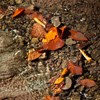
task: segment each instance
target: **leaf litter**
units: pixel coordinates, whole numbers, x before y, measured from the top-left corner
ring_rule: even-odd
[[[29,13],[27,8],[25,11],[25,8],[17,8],[12,16],[12,18],[13,18],[17,16],[23,12],[27,15],[32,19],[34,19],[35,22],[32,28],[31,35],[33,37],[41,38],[41,42],[42,44],[41,48],[38,48],[38,50],[34,51],[29,50],[28,55],[28,61],[32,61],[39,58],[41,56],[42,52],[46,52],[47,50],[52,51],[60,49],[65,45],[65,42],[63,38],[66,33],[67,38],[71,37],[70,38],[76,41],[80,41],[84,42],[88,41],[87,37],[82,33],[75,30],[70,29],[66,26],[59,27],[59,28],[52,25],[50,26],[53,26],[48,29],[50,30],[46,29],[49,24],[52,24],[47,22],[43,15],[38,12],[33,11],[29,10]],[[73,84],[73,82],[72,77],[67,77],[69,76],[65,74],[72,74],[74,76],[81,76],[83,73],[84,72],[82,67],[76,64],[74,64],[70,59],[67,64],[66,62],[66,68],[63,69],[61,73],[59,73],[59,77],[56,77],[52,79],[48,82],[51,85],[52,89],[52,94],[54,95],[58,94],[62,92],[62,90],[66,90],[71,88]],[[88,88],[88,87],[92,87],[96,85],[95,81],[94,81],[90,79],[81,79],[83,80],[79,80],[79,84],[84,86]],[[60,100],[59,95],[58,97],[56,96],[46,95],[48,96],[44,96],[44,100]],[[81,49],[79,49],[79,50],[89,63],[90,61],[91,63],[92,58],[88,57],[85,52]],[[66,30],[67,28],[67,32]]]

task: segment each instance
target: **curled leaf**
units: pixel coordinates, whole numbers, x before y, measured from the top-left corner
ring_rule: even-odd
[[[40,24],[36,23],[35,23],[32,28],[31,34],[33,37],[37,37],[40,38],[45,37],[43,36],[47,33],[46,32],[42,26]]]
[[[60,76],[63,77],[68,71],[68,69],[66,68],[64,68],[63,71],[62,71]]]
[[[60,37],[61,38],[63,38],[65,30],[67,27],[65,26],[63,26],[59,29],[62,31]]]
[[[57,80],[53,83],[57,85],[58,84],[62,83],[64,80],[64,78],[60,77],[57,79],[55,79]]]
[[[87,41],[88,39],[80,32],[78,32],[74,30],[69,30],[69,31],[71,34],[69,37],[75,40],[82,41]]]
[[[64,45],[64,41],[62,40],[58,37],[56,37],[56,38],[52,40],[47,43],[44,44],[43,47],[44,48],[48,50],[56,50],[63,47]]]
[[[74,64],[72,61],[69,61],[68,64],[68,68],[72,74],[77,75],[82,75],[82,67],[79,66]]]
[[[31,61],[36,59],[40,57],[42,53],[40,53],[37,51],[29,50],[28,57],[28,61]]]
[[[26,8],[17,8],[12,16],[13,19],[15,17],[22,13],[25,9]]]
[[[84,86],[87,87],[92,87],[96,85],[96,84],[93,80],[89,79],[82,79],[84,80],[80,80],[79,83]]]

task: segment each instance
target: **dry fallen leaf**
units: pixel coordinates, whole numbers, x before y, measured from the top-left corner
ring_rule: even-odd
[[[40,57],[42,53],[40,53],[37,51],[29,50],[28,55],[28,61],[31,61],[36,59]]]
[[[26,8],[17,8],[12,16],[13,19],[15,17],[22,13],[25,9]]]
[[[58,89],[54,89],[53,94],[56,95],[62,92],[61,88],[56,88]]]
[[[50,100],[60,100],[60,97],[58,96],[52,96],[52,99]]]
[[[44,97],[44,100],[60,100],[59,96],[52,96],[48,95]]]
[[[56,50],[63,47],[64,45],[64,41],[62,40],[58,37],[56,37],[56,38],[52,40],[47,43],[44,43],[43,48],[47,50]]]
[[[46,35],[45,34],[45,39],[42,40],[42,42],[49,42],[51,40],[55,39],[55,37],[58,37],[58,32],[56,27],[54,27],[50,28],[50,29]]]
[[[87,41],[88,39],[80,32],[78,32],[74,30],[69,30],[70,34],[71,33],[69,37],[75,40],[82,41]]]
[[[51,100],[53,98],[49,95],[46,95],[44,98],[44,100]]]
[[[65,26],[63,26],[59,29],[62,31],[60,37],[61,38],[63,38],[65,29],[68,27]]]
[[[90,79],[83,79],[79,81],[80,84],[86,87],[92,87],[96,85],[95,81],[94,81]]]
[[[35,23],[32,28],[31,35],[34,37],[43,38],[45,36],[46,32],[42,26],[40,24],[36,23]]]
[[[56,85],[61,83],[65,80],[64,79],[63,77],[58,77],[60,78],[56,79],[57,80],[53,83]]]
[[[32,13],[30,10],[29,12],[27,10],[26,13],[28,12],[29,13],[29,15],[28,15],[30,19],[34,19],[35,21],[44,27],[46,27],[44,26],[48,23],[47,22],[43,15],[40,13],[36,11],[35,11]],[[30,14],[31,12],[32,14]]]
[[[68,69],[66,68],[64,68],[63,71],[62,71],[60,76],[63,77],[68,71]]]
[[[69,61],[68,64],[68,68],[72,74],[77,75],[82,75],[82,70],[83,72],[82,67],[79,66],[74,64],[72,61]]]

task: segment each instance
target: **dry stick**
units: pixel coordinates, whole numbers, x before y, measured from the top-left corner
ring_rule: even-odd
[[[86,54],[82,49],[79,49],[82,54],[88,62],[91,62],[92,60],[92,58],[91,58],[87,55]]]
[[[39,20],[39,19],[35,17],[34,20],[45,28],[45,24]]]

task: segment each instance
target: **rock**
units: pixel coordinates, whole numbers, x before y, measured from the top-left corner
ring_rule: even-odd
[[[19,50],[17,50],[16,45],[14,41],[12,35],[11,37],[10,33],[7,33],[3,31],[0,31],[0,80],[8,79],[9,78],[19,73],[20,66],[24,66],[22,65],[26,63],[24,61],[22,62],[23,57],[22,54],[23,56],[22,51],[21,49],[19,53]]]
[[[9,45],[10,47],[13,43],[13,41],[10,34],[6,33],[7,32],[0,31],[0,52],[7,50],[7,46],[9,49]]]
[[[14,1],[18,4],[20,4],[24,1],[22,0],[16,0]]]
[[[81,100],[81,99],[80,95],[76,92],[77,93],[73,92],[75,93],[71,96],[71,100]]]
[[[66,77],[65,80],[65,84],[63,88],[61,89],[65,90],[70,89],[72,85],[72,80],[68,77]]]
[[[30,40],[32,41],[30,42],[34,44],[39,42],[38,38],[33,38]]]
[[[67,46],[68,45],[72,45],[77,43],[70,38],[69,38],[65,40],[67,41],[65,42]]]
[[[57,27],[61,24],[60,19],[58,16],[53,16],[51,19],[52,24],[56,27]]]

